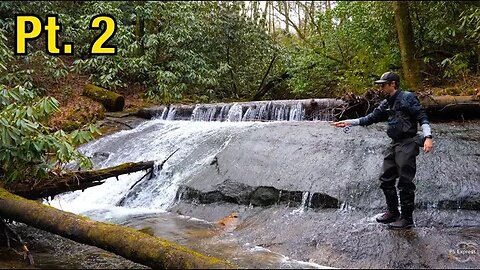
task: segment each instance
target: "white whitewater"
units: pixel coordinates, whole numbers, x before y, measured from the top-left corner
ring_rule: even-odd
[[[179,149],[164,165],[162,171],[156,172],[152,179],[145,179],[137,186],[129,192],[130,187],[144,175],[145,171],[119,176],[118,180],[114,178],[107,179],[104,184],[84,190],[58,196],[48,203],[65,211],[80,213],[87,211],[107,209],[126,213],[163,211],[173,204],[179,185],[199,168],[211,162],[214,156],[227,145],[231,137],[240,132],[247,132],[248,128],[257,125],[265,125],[269,123],[235,122],[199,122],[151,120],[132,130],[123,131],[107,136],[81,147],[80,151],[90,157],[102,156],[107,158],[96,164],[96,168],[101,168],[113,166],[126,162],[154,161],[157,165],[167,158],[170,154]],[[123,207],[118,207],[118,202],[126,195],[128,195]],[[196,157],[191,157],[194,152]]]

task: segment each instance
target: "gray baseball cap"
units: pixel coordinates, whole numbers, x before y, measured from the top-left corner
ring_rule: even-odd
[[[400,82],[400,78],[398,74],[391,72],[385,72],[381,77],[380,79],[375,81],[374,83],[377,84],[381,84],[392,81],[396,81],[398,83]]]

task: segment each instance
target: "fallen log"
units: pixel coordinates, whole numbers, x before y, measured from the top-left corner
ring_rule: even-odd
[[[130,228],[101,222],[97,222],[85,217],[62,211],[35,201],[31,201],[11,193],[0,187],[0,217],[14,220],[39,229],[59,235],[77,242],[101,248],[114,253],[130,260],[156,269],[185,268],[232,268],[236,266],[220,259],[204,255],[176,244],[144,233]]]
[[[456,96],[446,95],[444,96],[432,96],[424,97],[420,99],[421,103],[425,108],[429,116],[433,119],[473,119],[480,118],[480,101],[478,96]]]
[[[474,95],[466,96],[459,96],[445,95],[443,96],[427,96],[420,99],[421,104],[425,107],[428,108],[441,110],[449,106],[464,104],[479,104],[480,100],[478,96]]]
[[[425,96],[419,97],[420,102],[427,112],[432,118],[446,119],[465,118],[480,118],[480,99],[478,95],[466,96],[453,96],[449,95],[439,96],[430,96]],[[349,94],[341,98],[348,103],[347,107],[342,113],[340,119],[355,118],[363,116],[371,112],[386,96],[380,90],[368,91],[364,96],[358,96],[353,94]]]
[[[13,193],[28,199],[36,199],[50,197],[66,192],[85,189],[91,187],[103,184],[105,179],[112,177],[116,177],[120,175],[135,172],[149,169],[153,171],[154,161],[145,161],[147,162],[129,163],[125,163],[117,166],[96,170],[90,170],[74,172],[70,172],[55,178],[43,180],[33,184],[31,181],[21,181],[10,184],[5,188]]]
[[[83,94],[84,95],[100,103],[104,106],[107,111],[111,112],[118,111],[122,111],[124,107],[125,103],[124,97],[119,94],[97,86],[90,84],[85,84]]]

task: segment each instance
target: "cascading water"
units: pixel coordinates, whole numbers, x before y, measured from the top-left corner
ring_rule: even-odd
[[[227,123],[150,120],[133,130],[119,132],[83,146],[79,150],[88,156],[96,156],[100,153],[108,158],[97,163],[95,167],[100,168],[114,166],[126,162],[133,162],[153,160],[158,164],[178,148],[178,151],[166,162],[161,171],[155,173],[153,179],[144,179],[130,191],[131,186],[146,173],[140,172],[120,176],[118,180],[111,178],[101,185],[97,187],[60,196],[51,203],[69,211],[80,212],[87,209],[116,207],[121,206],[138,209],[163,210],[167,209],[174,201],[179,184],[200,167],[212,161],[213,157],[227,145],[231,137],[240,132],[245,132],[256,125],[256,123]],[[119,204],[125,196],[123,203]],[[194,152],[196,157],[191,157]]]
[[[333,120],[335,110],[343,108],[345,104],[343,101],[334,99],[311,99],[307,100],[285,100],[263,101],[228,103],[198,104],[193,106],[185,105],[177,105],[163,106],[142,110],[145,114],[146,118],[154,118],[166,120],[181,120],[204,121],[292,121],[315,120],[319,120],[326,121]]]
[[[299,208],[296,209],[291,212],[291,214],[300,214],[304,212],[307,207],[308,207],[312,196],[310,196],[310,192],[306,191],[305,190],[302,194],[302,200],[300,205]]]
[[[321,265],[294,260],[261,247],[246,243],[233,244],[231,239],[213,239],[211,243],[201,239],[200,245],[187,237],[192,226],[201,231],[209,231],[212,235],[219,232],[212,228],[212,223],[195,219],[186,219],[181,216],[175,216],[165,211],[174,203],[179,186],[199,169],[210,164],[216,155],[227,146],[233,137],[256,128],[260,125],[268,125],[272,123],[244,122],[212,122],[166,121],[157,119],[148,121],[132,130],[118,132],[83,146],[79,150],[88,156],[97,158],[102,156],[103,160],[96,160],[96,168],[114,166],[126,162],[134,162],[152,160],[157,164],[176,151],[164,165],[162,170],[155,172],[153,178],[144,180],[131,188],[134,183],[146,173],[139,172],[108,179],[104,184],[81,191],[60,195],[48,203],[62,210],[86,215],[96,220],[111,222],[141,229],[147,224],[157,227],[161,236],[176,242],[182,243],[201,250],[208,246],[210,250],[218,249],[218,255],[231,256],[244,265],[255,267],[262,264],[266,267],[307,268],[325,268]]]

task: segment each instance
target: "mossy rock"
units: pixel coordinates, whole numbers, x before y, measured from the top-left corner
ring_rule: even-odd
[[[81,127],[81,123],[80,123],[77,121],[71,120],[69,120],[62,124],[62,125],[61,129],[65,131],[66,132],[70,132],[79,129]]]

